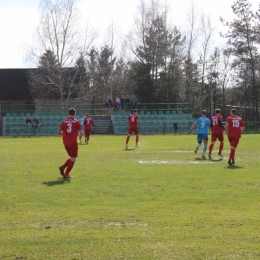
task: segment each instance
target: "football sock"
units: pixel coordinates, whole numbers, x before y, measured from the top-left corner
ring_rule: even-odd
[[[207,147],[207,145],[204,145],[203,149],[203,153],[206,153]]]
[[[221,153],[223,149],[224,145],[224,143],[220,143],[219,152]]]
[[[214,146],[214,144],[211,144],[209,147],[209,153],[211,153]]]
[[[68,166],[70,161],[72,161],[69,159],[71,158],[67,159],[65,163],[63,163],[65,164],[61,166],[65,169],[67,166]]]
[[[136,136],[136,145],[137,145],[139,140],[139,136]]]
[[[89,134],[87,137],[87,141],[89,141]]]
[[[126,144],[128,144],[130,137],[131,136],[127,136],[126,140]]]
[[[235,153],[235,149],[233,148],[231,148],[230,153],[230,157],[229,158],[230,160],[234,159]]]
[[[199,148],[201,145],[199,142],[197,146]]]
[[[74,161],[70,161],[67,167],[66,171],[64,175],[69,175],[69,174],[72,169],[74,165]]]

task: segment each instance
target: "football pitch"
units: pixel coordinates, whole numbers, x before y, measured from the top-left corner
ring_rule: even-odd
[[[65,180],[60,176],[58,168],[68,157],[59,137],[0,138],[1,163],[0,172],[0,259],[144,259],[148,260],[175,259],[244,259],[260,259],[260,170],[259,135],[250,134],[242,136],[236,152],[236,164],[231,166],[227,164],[229,152],[229,145],[225,134],[224,158],[217,156],[219,141],[215,144],[211,161],[201,159],[201,147],[198,154],[194,154],[196,143],[196,135],[140,135],[140,148],[135,148],[135,136],[130,137],[129,150],[124,149],[126,136],[91,136],[89,145],[79,145],[79,156],[71,174],[74,178]]]

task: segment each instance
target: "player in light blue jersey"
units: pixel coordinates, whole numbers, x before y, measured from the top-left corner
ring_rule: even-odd
[[[80,123],[82,127],[83,135],[84,133],[84,120],[83,115],[79,115],[81,116],[78,118],[78,120]],[[80,143],[82,143],[81,136],[79,136]]]
[[[189,129],[189,134],[191,133],[192,129],[197,127],[198,129],[197,134],[197,138],[198,144],[195,149],[195,153],[197,153],[200,146],[201,146],[203,140],[204,145],[202,153],[202,159],[206,159],[205,154],[207,149],[208,135],[208,130],[210,127],[210,120],[206,117],[207,113],[206,110],[203,110],[201,114],[201,117],[197,119],[193,125],[192,124],[190,131]]]

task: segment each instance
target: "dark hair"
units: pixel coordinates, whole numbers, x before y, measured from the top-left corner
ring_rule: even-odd
[[[70,108],[69,110],[69,114],[70,116],[74,116],[76,113],[76,109],[74,108]]]
[[[134,108],[133,113],[137,113],[138,111],[139,110],[135,109]]]
[[[237,114],[237,110],[234,108],[231,109],[232,114],[236,115]]]
[[[215,113],[218,114],[222,111],[218,108],[216,110],[215,108]]]
[[[84,114],[87,116],[89,116],[89,113]]]
[[[207,113],[207,111],[206,110],[202,110],[202,115],[206,115]]]

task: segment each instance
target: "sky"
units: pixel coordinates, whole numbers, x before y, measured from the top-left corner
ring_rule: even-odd
[[[40,0],[0,0],[0,33],[1,37],[0,44],[0,68],[25,68],[32,67],[31,63],[26,60],[26,47],[32,44],[34,33],[39,23],[40,12],[39,7]],[[117,24],[122,32],[127,32],[132,28],[134,19],[140,0],[79,0],[78,4],[81,14],[83,23],[85,21],[98,30],[99,34],[99,38],[102,38],[109,23],[113,21]],[[211,17],[214,25],[217,31],[221,31],[223,28],[219,21],[221,15],[226,21],[231,21],[234,16],[231,7],[235,0],[195,0],[198,10]],[[187,14],[191,0],[165,0],[170,6],[170,11],[172,23],[180,28],[185,25]],[[260,0],[250,0],[254,11],[257,10]],[[220,37],[216,36],[216,41],[220,41]]]

